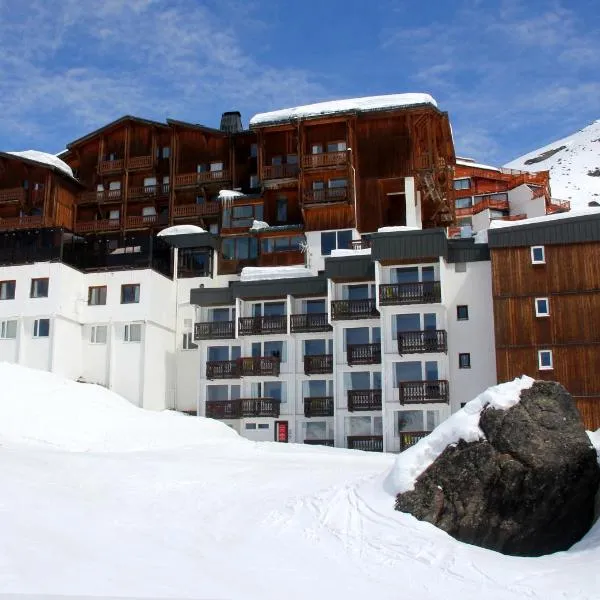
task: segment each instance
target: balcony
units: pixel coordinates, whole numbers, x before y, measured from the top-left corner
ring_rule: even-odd
[[[128,195],[128,199],[152,199],[162,197],[168,197],[170,188],[169,184],[158,184],[154,185],[129,188]]]
[[[117,159],[115,160],[104,160],[99,163],[99,172],[102,174],[121,171],[124,169],[125,163],[125,159]]]
[[[399,383],[399,400],[401,405],[410,404],[449,403],[449,388],[447,380],[432,380],[430,381],[408,381]]]
[[[472,214],[477,214],[487,209],[492,210],[506,211],[510,209],[508,198],[504,199],[501,199],[489,197],[483,197],[480,201],[476,202],[472,207]]]
[[[325,354],[323,355],[308,355],[304,357],[304,371],[306,375],[323,374],[333,373],[333,354]]]
[[[175,174],[174,183],[175,188],[195,187],[203,184],[227,181],[231,178],[228,170],[221,170],[219,171],[208,171],[197,173],[192,173],[176,175]]]
[[[121,227],[121,219],[100,219],[102,220],[80,221],[75,224],[75,229],[76,233],[88,233],[119,230]]]
[[[570,211],[571,208],[570,201],[566,200],[562,200],[555,198],[551,198],[547,204],[546,209],[547,214],[551,214]]]
[[[424,331],[413,331],[397,332],[398,351],[400,355],[408,354],[435,353],[447,353],[447,334],[445,330],[428,330]]]
[[[146,169],[153,167],[153,157],[150,155],[146,155],[142,156],[129,157],[127,163],[127,167],[129,170]]]
[[[318,445],[330,447],[334,447],[334,440],[332,439],[305,439],[303,444],[310,445]]]
[[[297,177],[299,170],[298,164],[284,164],[278,165],[263,166],[263,180],[276,179],[280,179],[293,178]]]
[[[240,374],[242,377],[247,376],[279,376],[280,372],[280,357],[246,357],[238,359],[240,366]]]
[[[382,409],[382,393],[381,389],[372,389],[370,390],[349,390],[347,393],[347,399],[348,411],[352,412],[359,411],[376,411]]]
[[[326,397],[310,397],[304,398],[304,413],[305,417],[330,417],[334,416],[334,401],[333,396],[328,396]]]
[[[346,165],[348,161],[348,151],[341,151],[337,152],[331,152],[305,155],[302,160],[302,164],[303,168],[317,168]]]
[[[278,418],[280,414],[280,400],[272,398],[241,398],[241,399],[222,401],[206,401],[206,417],[216,419],[233,419],[262,417],[271,418]]]
[[[188,218],[212,216],[218,216],[221,210],[221,206],[219,202],[208,202],[204,203],[174,206],[173,209],[173,218]]]
[[[217,321],[213,322],[202,322],[194,324],[194,341],[212,339],[233,339],[235,336],[235,326],[234,321]]]
[[[353,344],[347,346],[347,361],[349,366],[362,365],[381,364],[381,343],[374,343],[372,344]]]
[[[3,218],[0,218],[0,229],[2,230],[11,229],[9,230],[18,229],[27,229],[39,227],[43,225],[43,215],[34,215],[32,216],[27,216]]]
[[[365,299],[361,300],[337,300],[331,302],[332,320],[352,320],[374,318],[379,318],[379,313],[376,308],[375,299]]]
[[[328,313],[310,313],[306,314],[295,314],[291,315],[291,333],[303,333],[314,332],[331,331],[332,327],[328,322]]]
[[[13,188],[9,189],[0,190],[0,204],[4,204],[24,202],[25,200],[25,189],[21,188]]]
[[[400,450],[401,452],[414,445],[419,441],[429,435],[430,432],[426,431],[410,432],[401,431],[399,434],[400,442]]]
[[[375,452],[383,452],[383,436],[347,436],[347,445],[348,449]]]
[[[82,193],[79,200],[79,204],[87,204],[96,203],[100,204],[113,203],[120,203],[122,200],[122,189],[116,189],[114,190],[110,190],[86,192]]]
[[[241,375],[241,365],[239,360],[229,360],[225,361],[207,361],[206,366],[206,377],[208,380],[221,379],[238,379]]]
[[[278,315],[276,316],[250,317],[240,317],[239,322],[238,331],[239,335],[258,335],[283,334],[287,333],[287,315]]]
[[[149,215],[145,216],[139,215],[135,215],[126,217],[125,224],[125,229],[138,229],[152,227],[158,223],[158,215]]]
[[[350,197],[350,192],[348,187],[341,187],[339,188],[335,188],[316,190],[305,190],[303,196],[303,205],[316,205],[332,203],[347,202]]]
[[[437,303],[441,302],[441,286],[439,281],[432,281],[430,282],[420,282],[393,284],[380,284],[379,291],[380,302],[381,306],[396,305],[423,304]]]

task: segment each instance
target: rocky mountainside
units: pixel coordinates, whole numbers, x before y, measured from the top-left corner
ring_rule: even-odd
[[[551,188],[553,197],[565,200],[570,200],[572,209],[586,208],[591,200],[600,203],[600,119],[581,130],[569,136],[526,154],[506,164],[505,167],[522,170],[533,171],[549,170],[551,174]]]

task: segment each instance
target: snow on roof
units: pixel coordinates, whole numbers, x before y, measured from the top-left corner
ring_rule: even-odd
[[[516,221],[493,220],[490,224],[490,229],[495,229],[509,227],[515,227],[537,223],[541,223],[567,219],[578,217],[597,215],[600,215],[600,207],[588,207],[577,210],[573,210],[563,213],[559,213],[524,219]]]
[[[241,192],[232,190],[220,190],[218,197],[220,199],[227,200],[234,199],[242,197],[246,197],[244,196],[246,195]]]
[[[371,253],[371,248],[355,249],[345,249],[332,249],[330,256],[333,257],[345,257],[349,256],[370,255]]]
[[[195,225],[189,224],[182,224],[184,225],[179,225],[168,227],[160,231],[157,235],[157,237],[194,234],[206,233],[206,230],[201,227]]]
[[[28,150],[26,151],[15,151],[7,152],[7,154],[44,164],[58,169],[67,175],[73,178],[73,171],[66,163],[56,156],[48,153],[34,150]]]
[[[397,494],[414,489],[415,481],[435,460],[445,449],[449,445],[457,443],[460,439],[471,442],[484,438],[484,433],[479,427],[479,420],[481,412],[487,407],[505,410],[520,402],[520,392],[531,387],[535,380],[525,375],[510,382],[490,387],[443,422],[430,434],[400,454],[385,481],[385,487],[389,493]]]
[[[378,228],[378,233],[402,232],[405,231],[417,231],[422,229],[418,227],[408,226],[386,226]]]
[[[437,103],[431,95],[423,93],[407,93],[347,99],[323,102],[257,114],[252,117],[249,126],[290,120],[296,118],[306,118],[338,113],[353,112],[366,112],[427,104],[437,107]]]
[[[304,266],[285,266],[283,267],[247,267],[243,268],[240,277],[241,281],[252,281],[271,280],[306,277],[312,277],[316,274]]]
[[[470,159],[462,159],[456,158],[456,164],[458,165],[477,168],[488,170],[492,170],[494,171],[501,172],[500,168],[488,165],[477,163]]]
[[[257,231],[265,229],[267,229],[270,227],[268,223],[264,221],[254,220],[253,219],[252,227],[251,225],[250,231]]]

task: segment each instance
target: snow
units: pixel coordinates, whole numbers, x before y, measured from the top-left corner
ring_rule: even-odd
[[[171,236],[182,235],[195,234],[206,233],[206,230],[201,227],[195,225],[187,224],[182,224],[184,225],[179,225],[168,227],[160,231],[157,235],[157,237],[164,236]]]
[[[347,99],[323,102],[257,114],[250,119],[250,126],[302,118],[306,118],[345,112],[365,112],[406,107],[427,104],[437,106],[436,102],[430,94],[418,93],[406,93]]]
[[[490,229],[495,229],[509,227],[515,227],[537,223],[541,223],[555,221],[566,220],[577,217],[583,217],[587,216],[600,215],[600,207],[587,207],[576,210],[572,210],[568,212],[541,216],[518,220],[519,221],[505,221],[497,219],[491,221],[490,225]]]
[[[73,173],[71,168],[66,163],[56,156],[48,153],[34,150],[28,150],[26,151],[18,151],[6,152],[8,154],[34,161],[54,167],[58,169],[67,175],[73,178]]]
[[[418,227],[408,226],[385,226],[379,228],[378,231],[380,233],[399,232],[410,231],[419,231],[423,228]]]
[[[221,200],[232,200],[240,198],[246,196],[242,192],[230,190],[220,190],[218,197]]]
[[[280,267],[243,267],[240,277],[241,281],[253,281],[270,280],[294,278],[309,277],[315,276],[315,273],[303,266],[282,266]]]
[[[591,176],[587,174],[600,168],[600,119],[578,132],[528,153],[506,164],[505,167],[533,171],[549,170],[551,188],[553,197],[571,201],[571,209],[577,209],[587,207],[590,201],[600,201],[600,176]],[[528,160],[540,158],[544,153],[559,150],[543,160],[530,164],[525,164]]]
[[[461,439],[470,442],[480,440],[485,436],[479,426],[479,420],[482,410],[487,407],[505,410],[518,403],[520,391],[531,387],[535,380],[525,375],[513,381],[490,387],[443,422],[429,435],[399,455],[394,466],[386,481],[386,487],[393,495],[414,489],[415,480],[429,467],[448,445],[455,444]]]
[[[458,165],[477,168],[496,171],[498,172],[502,171],[496,167],[478,163],[469,159],[462,159],[456,158],[456,164]]]
[[[507,557],[458,542],[429,524],[393,510],[394,498],[383,489],[384,477],[393,464],[394,456],[290,444],[254,443],[242,439],[224,425],[208,420],[165,413],[147,413],[128,404],[101,387],[66,382],[56,376],[1,364],[3,391],[0,395],[0,588],[3,594],[83,597],[279,599],[296,600],[342,597],[346,600],[417,598],[421,600],[531,600],[598,599],[597,575],[600,564],[600,523],[570,551],[540,558]]]
[[[335,257],[357,256],[364,255],[371,255],[371,248],[353,249],[345,249],[333,249],[330,256]]]
[[[263,221],[253,220],[252,227],[251,225],[250,231],[258,231],[262,229],[266,229],[269,228],[269,224],[267,222]]]

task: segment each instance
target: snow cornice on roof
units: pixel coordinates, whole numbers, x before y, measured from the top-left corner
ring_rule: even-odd
[[[0,151],[0,156],[12,160],[19,160],[28,164],[49,169],[58,174],[81,186],[82,185],[73,175],[72,169],[57,156],[55,155],[35,150],[27,150],[25,151]]]

